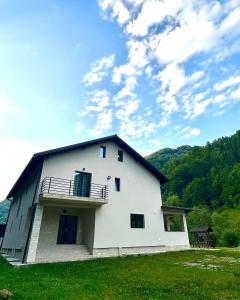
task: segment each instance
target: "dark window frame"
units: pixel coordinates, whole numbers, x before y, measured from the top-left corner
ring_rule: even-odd
[[[99,149],[99,157],[102,158],[106,158],[106,146],[101,145]]]
[[[123,151],[122,150],[118,150],[118,160],[119,162],[123,162]]]
[[[120,178],[117,178],[116,176],[115,181],[115,190],[116,192],[120,192],[121,190],[121,182]]]
[[[145,215],[143,214],[135,214],[131,213],[130,216],[130,227],[136,229],[145,229]]]

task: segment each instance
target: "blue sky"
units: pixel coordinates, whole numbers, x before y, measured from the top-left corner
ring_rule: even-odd
[[[33,153],[38,151],[117,133],[139,151],[143,155],[164,147],[176,147],[183,144],[202,145],[220,136],[233,134],[239,128],[240,104],[240,0],[223,1],[187,0],[143,0],[33,1],[0,0],[0,139],[1,143],[0,200],[4,197]]]

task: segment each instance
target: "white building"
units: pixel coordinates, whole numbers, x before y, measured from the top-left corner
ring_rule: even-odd
[[[189,209],[163,206],[162,203],[160,186],[168,180],[163,175],[125,142],[116,135],[60,148],[34,154],[30,161],[7,196],[11,203],[5,235],[1,251],[26,263],[62,261],[66,261],[135,254],[155,253],[164,251],[189,248],[189,242],[185,215]]]

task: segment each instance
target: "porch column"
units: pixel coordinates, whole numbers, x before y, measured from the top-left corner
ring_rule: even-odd
[[[35,262],[38,243],[40,231],[41,224],[42,220],[43,210],[44,209],[43,205],[37,204],[36,208],[35,215],[33,223],[32,230],[30,238],[29,245],[26,262],[28,263],[32,263]]]

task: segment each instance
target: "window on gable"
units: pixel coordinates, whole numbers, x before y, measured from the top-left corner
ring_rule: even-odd
[[[118,161],[123,162],[123,151],[122,150],[118,150]]]
[[[130,214],[130,218],[131,228],[145,228],[144,215],[142,214]]]
[[[120,178],[115,178],[115,191],[120,192]]]
[[[105,158],[106,156],[106,147],[104,146],[100,146],[99,152],[99,156],[102,158]]]

